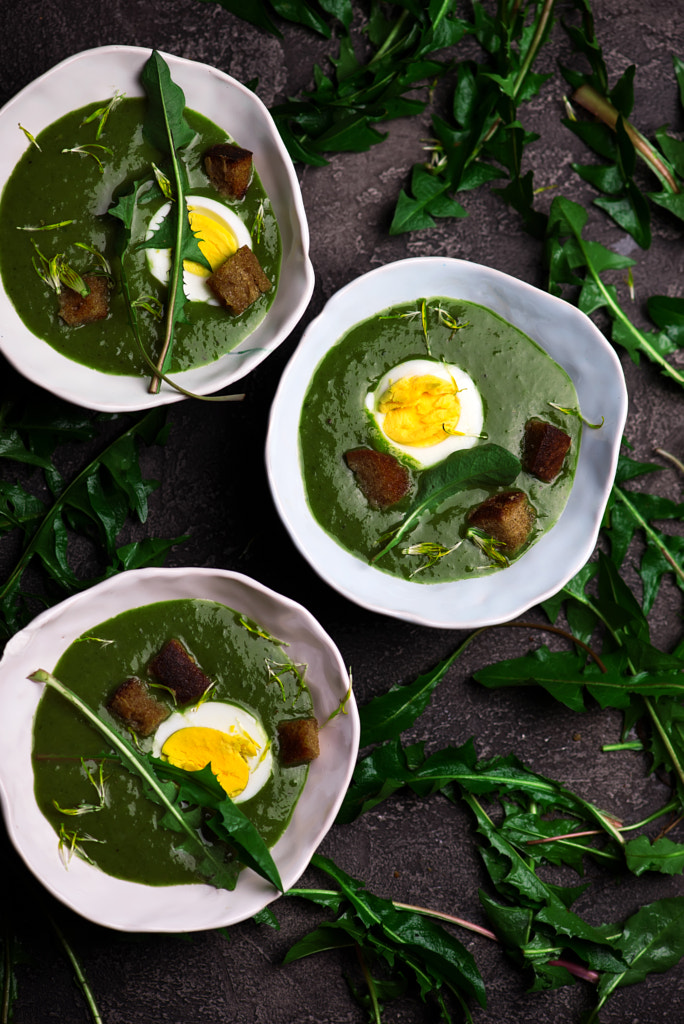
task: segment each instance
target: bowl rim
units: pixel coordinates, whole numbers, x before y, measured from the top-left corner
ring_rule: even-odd
[[[235,349],[211,363],[175,374],[174,381],[195,394],[208,395],[235,383],[252,371],[290,335],[308,307],[315,283],[313,266],[309,255],[310,235],[302,196],[295,168],[268,109],[257,95],[219,68],[159,50],[171,71],[173,80],[183,88],[188,106],[203,113],[234,137],[245,139],[246,133],[235,126],[247,122],[259,172],[278,219],[283,250],[278,291],[263,321]],[[138,77],[153,48],[112,44],[82,50],[59,62],[26,85],[0,109],[0,190],[27,146],[17,123],[32,125],[34,134],[71,110],[125,85],[126,96],[145,95]],[[106,412],[140,411],[184,400],[186,396],[162,382],[158,395],[147,394],[147,377],[105,374],[64,356],[27,329],[6,294],[0,278],[0,352],[25,377],[61,398],[83,407]],[[85,79],[90,85],[86,99],[76,86]],[[220,104],[224,90],[231,90],[233,104]]]
[[[249,869],[242,869],[235,890],[227,891],[201,883],[176,886],[152,886],[118,879],[75,857],[66,871],[59,858],[57,836],[35,801],[31,757],[33,717],[45,685],[27,682],[27,677],[46,659],[50,671],[69,644],[86,629],[131,608],[181,597],[206,598],[236,607],[228,597],[242,596],[240,610],[291,642],[290,650],[295,661],[302,652],[308,655],[307,680],[320,726],[321,755],[311,764],[307,782],[283,835],[271,849],[285,890],[295,884],[333,823],[348,787],[356,760],[360,730],[358,710],[349,686],[349,675],[336,645],[310,612],[300,604],[241,573],[220,569],[187,567],[171,568],[156,567],[124,571],[47,609],[9,640],[0,663],[0,697],[6,709],[0,720],[0,802],[10,839],[27,867],[56,898],[92,922],[114,929],[132,932],[182,932],[229,926],[251,917],[280,896],[277,890]],[[344,699],[346,713],[330,717]],[[264,614],[253,615],[255,606]]]
[[[574,305],[499,270],[454,257],[426,256],[403,259],[376,267],[346,284],[330,297],[320,314],[308,324],[300,342],[284,370],[271,407],[265,454],[267,474],[274,504],[296,547],[322,579],[348,599],[371,611],[434,628],[469,629],[508,621],[559,591],[586,562],[593,552],[613,481],[627,412],[627,392],[621,366],[615,351],[592,321]],[[298,426],[303,399],[314,370],[326,353],[349,328],[399,301],[442,295],[473,301],[488,307],[528,335],[567,371],[576,387],[582,411],[589,421],[606,420],[600,431],[583,429],[577,471],[568,503],[557,523],[502,573],[475,579],[429,584],[404,580],[370,566],[341,547],[317,522],[308,507],[301,474]],[[540,324],[564,324],[573,331],[574,347],[561,349],[523,321],[532,307]],[[566,534],[572,555],[560,564],[554,551],[556,539]],[[546,578],[542,585],[530,585],[536,574]],[[501,588],[496,581],[507,579],[512,586]],[[449,281],[455,292],[438,286]],[[587,374],[589,352],[592,357],[591,374]],[[577,363],[582,369],[580,389]]]

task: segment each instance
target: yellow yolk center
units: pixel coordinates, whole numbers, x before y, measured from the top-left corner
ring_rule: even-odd
[[[162,748],[162,754],[171,764],[188,771],[197,771],[209,764],[219,783],[232,799],[245,789],[249,780],[249,766],[245,758],[255,756],[259,748],[249,735],[243,732],[226,733],[212,728],[194,726],[177,730],[165,742]]]
[[[212,271],[216,270],[222,263],[236,252],[238,247],[236,236],[228,224],[209,209],[189,205],[188,210],[190,227],[197,238],[200,250],[208,261]],[[199,276],[208,277],[210,273],[205,267],[195,261],[185,260],[183,265],[185,270]]]
[[[378,409],[385,417],[382,428],[389,438],[399,444],[416,447],[426,447],[435,445],[455,432],[459,421],[461,409],[456,382],[429,375],[402,377],[391,385],[381,398]]]

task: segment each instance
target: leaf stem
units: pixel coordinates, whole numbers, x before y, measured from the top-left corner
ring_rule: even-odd
[[[376,1024],[381,1024],[381,1017],[380,1010],[375,983],[363,956],[361,948],[358,941],[355,946],[357,956],[367,987],[372,1007],[372,1012],[373,1018]]]
[[[371,67],[383,58],[387,52],[394,44],[396,38],[401,31],[409,13],[405,8],[397,19],[392,29],[388,34],[383,43],[369,61],[367,67]]]
[[[654,726],[672,762],[672,769],[679,777],[681,784],[684,785],[684,766],[678,758],[670,739],[650,698],[643,697],[644,703]]]
[[[625,505],[631,514],[637,521],[646,534],[651,543],[657,548],[665,559],[672,567],[674,571],[681,581],[684,582],[684,568],[678,564],[674,557],[669,551],[664,543],[646,520],[618,486],[614,486],[613,491],[614,495]]]
[[[684,386],[684,375],[669,363],[650,343],[645,336],[630,320],[616,301],[596,270],[584,240],[580,234],[573,231],[574,236],[582,253],[585,264],[613,317],[621,323],[625,328],[636,340],[638,344],[648,355],[650,359],[660,365],[666,373],[680,384]]]
[[[486,937],[494,941],[498,941],[496,934],[492,931],[484,927],[457,916],[423,907],[423,906],[412,905],[393,900],[393,906],[397,909],[416,913],[453,924],[464,929]]]
[[[93,1024],[103,1024],[103,1020],[97,1006],[92,992],[79,962],[73,950],[59,927],[53,918],[48,914],[48,919],[51,926],[65,953],[71,964],[78,984],[82,991],[90,1012],[92,1018]]]
[[[670,193],[679,194],[681,190],[669,169],[663,162],[661,158],[644,136],[628,121],[623,118],[623,124],[626,132],[636,151],[649,166]],[[572,99],[614,130],[620,114],[607,97],[603,96],[591,86],[585,83],[574,92]]]
[[[3,956],[4,964],[1,1012],[0,1020],[2,1024],[9,1024],[10,1020],[11,1001],[12,991],[12,967],[11,948],[14,940],[9,923],[6,922],[3,947]]]
[[[524,82],[526,76],[531,66],[535,60],[555,4],[555,0],[545,0],[544,6],[537,20],[537,24],[534,35],[520,69],[513,88],[513,93],[516,97]]]
[[[661,448],[656,448],[655,452],[671,462],[680,472],[684,473],[684,463],[677,458],[669,452]]]
[[[513,101],[517,97],[523,85],[527,74],[536,58],[542,39],[555,4],[555,0],[545,0],[543,8],[537,19],[537,24],[533,38],[514,82],[512,92]],[[483,146],[490,141],[504,122],[504,117],[498,115],[469,155],[465,163],[466,167],[477,158]]]
[[[31,559],[35,553],[43,536],[51,530],[54,521],[60,509],[68,498],[69,494],[78,487],[81,482],[87,478],[108,453],[127,437],[135,436],[152,414],[148,413],[130,428],[116,438],[99,453],[64,489],[47,512],[20,557],[14,569],[0,588],[0,602],[9,593],[21,577]]]

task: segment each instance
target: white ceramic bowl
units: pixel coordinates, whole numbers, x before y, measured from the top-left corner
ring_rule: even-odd
[[[359,719],[353,695],[346,703],[346,712],[326,721],[345,696],[350,682],[341,656],[328,636],[306,609],[245,576],[217,569],[190,568],[129,570],[46,611],[8,642],[0,667],[0,795],[9,836],[27,865],[54,896],[85,917],[110,928],[139,932],[181,932],[227,926],[249,918],[279,896],[275,889],[251,870],[243,870],[233,892],[202,884],[167,887],[148,886],[114,878],[75,856],[66,870],[59,857],[57,836],[35,802],[31,761],[32,722],[43,688],[26,677],[40,667],[51,672],[65,648],[88,628],[128,609],[155,602],[181,598],[201,598],[228,604],[290,643],[288,653],[295,662],[308,664],[307,678],[318,723],[327,723],[320,729],[320,756],[311,763],[308,778],[289,825],[272,850],[285,890],[295,884],[335,818],[353,772],[359,741]]]
[[[268,110],[253,92],[217,68],[163,53],[174,81],[184,90],[187,106],[200,112],[254,152],[254,162],[278,220],[282,243],[281,274],[277,293],[268,313],[257,329],[234,350],[208,365],[177,374],[174,379],[184,388],[196,394],[210,394],[244,377],[288,337],[308,306],[315,280],[309,256],[309,233],[298,181],[291,161]],[[0,110],[0,183],[2,187],[28,144],[18,122],[35,135],[61,116],[92,101],[106,99],[118,90],[131,97],[144,95],[139,76],[152,51],[137,47],[111,45],[84,51],[64,60],[20,92]],[[163,382],[159,395],[147,394],[147,378],[103,374],[66,358],[28,331],[0,284],[0,350],[22,375],[64,399],[87,408],[111,412],[141,410],[181,400],[184,396]]]
[[[339,290],[305,332],[282,377],[272,407],[266,449],[266,466],[275,505],[296,546],[322,578],[346,597],[368,609],[427,626],[466,629],[509,620],[558,591],[582,567],[592,553],[613,479],[627,408],[627,395],[621,367],[613,349],[587,316],[568,303],[496,270],[458,259],[427,257],[400,261],[369,272]],[[428,584],[402,580],[373,567],[342,548],[314,519],[306,499],[300,464],[299,423],[302,404],[312,376],[324,355],[349,328],[393,304],[431,296],[445,296],[474,302],[491,309],[531,337],[567,371],[575,386],[583,415],[592,422],[606,421],[600,430],[584,429],[576,474],[569,500],[558,523],[506,570],[463,581]]]

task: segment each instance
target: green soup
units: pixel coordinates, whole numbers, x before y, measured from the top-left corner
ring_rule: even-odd
[[[279,764],[277,730],[279,721],[312,716],[312,700],[302,677],[303,668],[289,662],[282,646],[230,608],[216,602],[186,599],[158,603],[131,610],[92,628],[65,651],[53,673],[121,734],[129,735],[125,726],[105,706],[119,685],[132,674],[145,679],[147,664],[171,637],[180,640],[215,684],[206,703],[222,702],[246,709],[261,723],[271,743],[273,771],[261,791],[239,805],[256,827],[268,846],[272,846],[284,831],[306,781],[308,766],[284,767]],[[34,718],[33,757],[36,800],[56,831],[91,837],[76,843],[101,869],[116,877],[153,885],[179,884],[198,881],[193,857],[179,850],[181,836],[161,826],[163,810],[145,797],[139,779],[110,759],[102,735],[57,694],[46,689]],[[71,817],[64,811],[97,803],[97,795],[80,759],[85,759],[96,779],[102,762],[106,793],[106,808]],[[170,694],[155,688],[154,694],[172,708]],[[152,747],[154,736],[140,742],[144,750]]]
[[[144,139],[142,127],[146,104],[144,99],[123,99],[111,112],[100,137],[96,139],[97,122],[87,118],[104,105],[96,103],[70,113],[46,128],[28,148],[9,177],[0,202],[0,271],[6,292],[29,330],[68,358],[108,374],[148,376],[150,372],[134,338],[122,286],[119,255],[125,232],[123,223],[108,212],[117,199],[130,193],[134,182],[151,179],[153,164],[172,179],[168,160]],[[238,217],[252,237],[252,248],[273,287],[240,315],[231,317],[225,308],[196,301],[185,303],[186,322],[177,324],[174,333],[172,372],[210,363],[236,347],[263,319],[276,294],[281,260],[281,241],[275,216],[256,170],[243,200],[229,200],[217,193],[204,172],[203,155],[209,146],[230,140],[224,131],[198,113],[186,110],[186,120],[197,136],[182,152],[188,179],[186,194],[215,200]],[[157,188],[142,190],[134,215],[130,245],[124,258],[131,299],[135,304],[141,342],[155,363],[163,342],[163,320],[153,312],[166,304],[167,286],[150,272],[145,249],[136,249],[136,241],[144,239],[150,220],[166,201]],[[59,254],[82,276],[98,264],[84,244],[105,256],[114,278],[107,318],[78,326],[69,326],[59,317],[57,295],[41,278],[33,265],[41,263],[35,248],[48,260]],[[249,139],[238,140],[249,149]]]
[[[403,519],[412,495],[385,509],[372,509],[345,462],[344,454],[352,448],[369,447],[392,453],[410,468],[413,494],[421,476],[421,466],[391,445],[366,405],[368,395],[374,391],[385,374],[406,361],[416,359],[446,362],[467,372],[481,395],[484,411],[483,442],[495,443],[520,457],[525,423],[534,417],[556,425],[570,435],[572,443],[560,474],[552,483],[543,483],[523,471],[511,486],[526,493],[537,515],[529,543],[554,526],[567,501],[575,472],[581,432],[581,419],[553,408],[550,404],[578,411],[578,398],[569,376],[534,341],[492,311],[473,303],[446,298],[432,298],[426,302],[426,331],[422,323],[420,301],[398,305],[352,327],[327,353],[314,373],[303,404],[300,422],[300,460],[307,500],[316,520],[339,544],[358,557],[368,561],[380,549],[383,536]],[[373,563],[380,570],[421,584],[461,579],[495,568],[489,557],[465,537],[467,512],[494,492],[472,486],[450,497],[429,514],[424,515],[399,544]],[[429,565],[425,554],[407,554],[406,548],[438,543],[445,550],[457,548]]]

